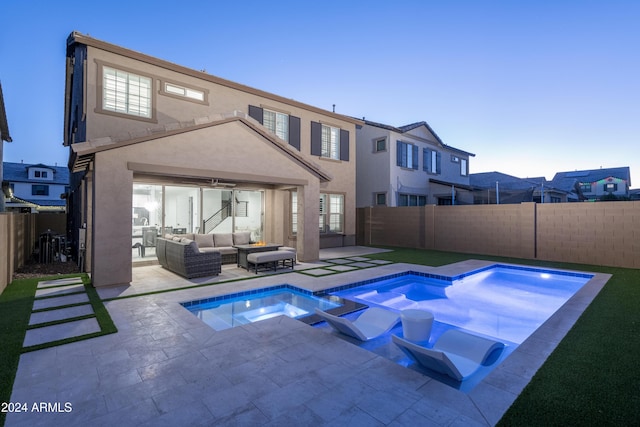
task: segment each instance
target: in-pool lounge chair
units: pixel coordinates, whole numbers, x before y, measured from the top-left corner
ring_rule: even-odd
[[[431,349],[416,344],[394,335],[392,337],[393,342],[397,345],[409,356],[422,366],[447,375],[459,381],[464,380],[475,372],[486,360],[493,351],[504,347],[503,343],[474,335],[458,330],[451,329],[443,333],[438,339]]]
[[[315,310],[316,314],[324,320],[337,331],[363,341],[367,341],[377,337],[389,331],[399,322],[400,318],[398,314],[391,311],[382,309],[377,307],[371,307],[364,312],[353,322],[341,317],[329,314],[317,308]]]

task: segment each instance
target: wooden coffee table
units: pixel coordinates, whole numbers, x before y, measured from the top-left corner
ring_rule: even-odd
[[[237,259],[237,266],[248,270],[247,255],[258,252],[273,251],[277,250],[283,245],[271,243],[266,244],[256,244],[234,245],[233,247],[238,250]]]

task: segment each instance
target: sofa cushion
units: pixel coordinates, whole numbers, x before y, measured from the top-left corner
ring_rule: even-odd
[[[215,233],[213,234],[215,246],[218,247],[229,247],[233,246],[233,238],[231,233]]]
[[[233,241],[235,245],[242,245],[249,244],[251,241],[251,232],[237,232],[233,233]]]
[[[200,249],[210,247],[214,247],[214,239],[212,234],[196,234],[194,239],[197,243]]]

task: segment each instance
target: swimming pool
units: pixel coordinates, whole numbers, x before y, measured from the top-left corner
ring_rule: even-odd
[[[411,308],[423,309],[434,313],[435,321],[519,345],[555,312],[593,276],[588,274],[502,265],[492,266],[454,277],[450,277],[410,272],[330,289],[327,293],[373,306],[380,306],[399,311]]]
[[[299,319],[313,314],[316,307],[324,311],[342,306],[342,301],[338,298],[318,297],[309,292],[287,285],[255,290],[194,301],[180,303],[181,305],[214,329],[218,331],[283,315],[293,318]]]

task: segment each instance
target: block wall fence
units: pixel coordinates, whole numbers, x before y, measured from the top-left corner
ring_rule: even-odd
[[[499,205],[439,206],[431,205],[420,207],[377,207],[359,208],[357,212],[357,244],[395,246],[563,262],[631,268],[640,268],[640,202],[626,202],[572,203],[542,204],[530,203]]]

